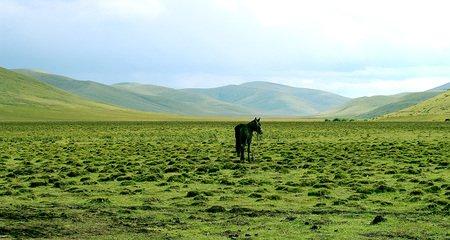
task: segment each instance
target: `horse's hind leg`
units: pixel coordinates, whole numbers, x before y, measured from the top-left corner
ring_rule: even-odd
[[[248,156],[249,162],[250,160],[253,161],[254,159],[254,155],[251,151],[251,144],[249,144],[248,147]]]
[[[244,153],[245,149],[245,145],[243,144],[241,144],[240,147],[240,160],[243,161],[245,160]]]
[[[251,150],[250,146],[252,145],[249,143],[248,142],[247,149],[247,157],[248,161],[251,161],[250,154]]]
[[[241,149],[241,145],[239,141],[236,139],[236,141],[235,150],[238,157],[240,156]]]
[[[239,133],[237,127],[235,129],[235,150],[238,157],[240,156],[240,151],[241,153],[240,147],[241,149],[241,143],[239,139]]]

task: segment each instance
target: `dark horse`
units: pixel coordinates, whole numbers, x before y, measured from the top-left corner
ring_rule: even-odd
[[[250,147],[252,140],[253,132],[257,132],[258,134],[262,134],[261,124],[260,122],[260,118],[255,118],[255,119],[247,124],[240,124],[235,127],[235,132],[236,146],[235,144],[236,152],[242,161],[243,160],[245,159],[244,154],[245,149],[245,145],[247,145],[247,148],[248,160],[250,160],[250,151],[251,153]]]

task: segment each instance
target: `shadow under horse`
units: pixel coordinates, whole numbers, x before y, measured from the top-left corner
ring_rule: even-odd
[[[253,132],[256,132],[258,134],[262,134],[261,124],[260,122],[260,118],[256,118],[250,122],[246,124],[238,124],[235,128],[235,136],[236,144],[235,146],[237,155],[240,156],[241,161],[245,160],[244,154],[245,150],[245,146],[247,145],[247,157],[249,161],[254,159],[253,158],[253,154],[252,153],[252,158],[250,160],[251,148],[251,144],[252,140]]]

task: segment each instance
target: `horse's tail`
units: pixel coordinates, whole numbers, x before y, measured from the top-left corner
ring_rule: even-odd
[[[238,153],[239,155],[241,146],[240,139],[240,125],[239,125],[235,127],[235,147],[236,153]]]

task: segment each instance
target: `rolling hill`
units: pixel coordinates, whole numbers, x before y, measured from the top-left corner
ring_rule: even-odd
[[[141,111],[191,115],[244,115],[249,111],[241,107],[196,94],[183,94],[174,89],[167,88],[151,85],[143,85],[131,83],[124,83],[111,86],[91,81],[82,81],[73,79],[63,76],[22,69],[14,71],[27,75],[76,95],[102,103]]]
[[[392,121],[443,121],[446,119],[450,119],[450,90],[449,90],[434,97],[415,105],[401,110],[396,112],[385,115],[379,118],[379,120]]]
[[[361,119],[368,119],[373,118],[390,113],[398,111],[402,109],[407,108],[421,102],[433,97],[443,92],[441,91],[424,91],[426,92],[404,93],[393,95],[387,95],[367,97],[362,97],[353,99],[339,109],[325,113],[323,116],[332,117],[354,118]]]
[[[189,115],[232,115],[236,116],[253,115],[308,116],[337,107],[350,99],[334,94],[317,90],[292,87],[265,82],[254,82],[208,89],[175,89],[153,85],[133,83],[119,83],[111,86],[90,81],[81,81],[62,76],[24,69],[14,70],[32,77],[61,89],[88,99],[107,104],[143,111],[171,113]]]
[[[133,111],[86,100],[27,76],[2,68],[0,68],[0,121],[7,121],[50,120],[148,120],[166,118],[171,118],[169,116]]]
[[[205,95],[187,92],[170,88],[153,85],[133,83],[121,83],[117,84],[114,84],[113,87],[136,94],[138,94],[154,102],[167,106],[166,112],[173,112],[182,113],[188,115],[247,115],[252,114],[252,110],[247,108],[238,106],[233,104],[218,100]]]
[[[147,84],[129,83],[122,83],[111,85],[107,85],[91,81],[82,81],[58,75],[23,69],[15,70],[15,71],[56,87],[74,95],[96,102],[139,111],[187,115],[208,116],[246,116],[250,115],[267,116],[283,116],[287,117],[298,116],[335,117],[365,119],[370,119],[405,109],[431,98],[443,92],[449,84],[443,85],[425,92],[407,93],[385,96],[376,96],[351,99],[335,94],[318,90],[292,87],[268,82],[259,81],[206,89],[195,88],[187,89],[176,89]]]
[[[267,115],[302,116],[312,115],[334,108],[343,104],[351,99],[335,94],[318,90],[302,88],[298,88],[267,82],[250,82],[239,85],[230,85],[216,88],[204,89],[182,89],[186,92],[196,93],[206,95],[222,101],[231,103],[251,109],[257,114]]]

